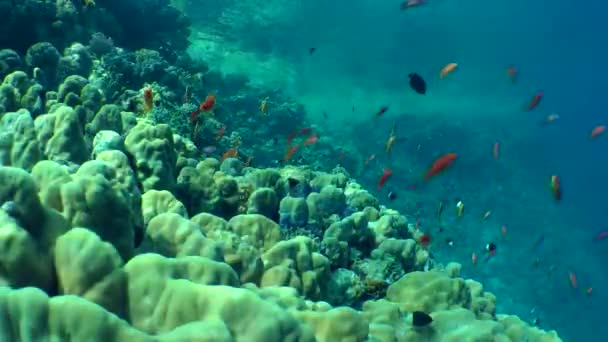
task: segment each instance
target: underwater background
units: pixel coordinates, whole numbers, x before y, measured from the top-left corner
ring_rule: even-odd
[[[79,331],[72,336],[101,338],[109,330],[115,340],[183,340],[205,331],[211,340],[318,341],[399,339],[492,338],[516,341],[608,341],[604,307],[608,300],[607,153],[605,100],[606,8],[600,3],[521,1],[500,2],[437,0],[335,0],[50,0],[0,1],[0,246],[0,289],[0,307],[7,308],[9,322],[41,322],[50,332]],[[29,324],[0,327],[1,339],[27,340]],[[95,316],[89,330],[73,327],[72,304]],[[426,93],[421,95],[409,81],[414,73],[426,80]],[[452,152],[457,159],[428,175],[434,164]],[[37,312],[53,305],[57,308],[51,325]],[[248,326],[257,317],[269,318],[268,325]],[[416,323],[415,312],[425,315],[426,323]],[[452,62],[454,70],[440,74]]]
[[[608,82],[603,70],[608,51],[600,41],[607,28],[605,8],[599,1],[583,4],[567,1],[429,1],[422,6],[401,11],[397,1],[354,1],[246,1],[242,3],[190,4],[188,12],[194,19],[195,31],[213,33],[212,43],[196,32],[189,51],[194,57],[203,49],[236,49],[233,59],[220,57],[214,66],[227,73],[245,73],[260,87],[280,88],[299,101],[316,124],[326,126],[340,137],[332,141],[338,146],[348,140],[358,147],[363,155],[379,154],[379,167],[363,172],[357,179],[372,189],[383,166],[397,168],[389,187],[401,194],[390,206],[403,211],[419,198],[423,212],[432,217],[439,201],[462,199],[474,217],[468,221],[448,218],[444,232],[432,235],[435,239],[454,238],[455,247],[434,249],[439,261],[456,260],[464,264],[463,274],[479,280],[500,298],[497,310],[515,313],[530,320],[538,318],[539,326],[557,330],[565,341],[608,341],[608,325],[603,325],[608,281],[605,265],[608,255],[607,241],[592,241],[599,232],[606,230],[608,182],[607,140],[589,141],[592,128],[606,123],[605,98]],[[460,154],[455,167],[442,179],[409,192],[407,188],[436,156],[450,151]],[[498,243],[499,253],[487,264],[470,266],[470,253],[479,251],[488,240]],[[407,74],[416,71],[428,80],[427,96],[418,96],[407,87]],[[409,140],[395,144],[388,159],[381,154],[392,123],[397,122],[399,135]],[[562,181],[564,197],[558,204],[550,195],[549,180],[556,173]],[[541,105],[530,113],[524,108],[537,91],[544,93]],[[444,79],[439,79],[439,70],[449,62],[458,62],[458,70]],[[513,85],[505,71],[512,64],[520,71]],[[543,119],[552,112],[561,117],[554,124],[542,125]],[[229,16],[237,16],[243,26],[221,25]],[[577,275],[579,289],[573,289],[568,278],[569,270]],[[492,159],[492,145],[500,141],[500,159]],[[422,226],[436,231],[439,223],[422,219]],[[379,119],[374,115],[383,104],[391,108]],[[485,211],[493,212],[487,222],[480,222]],[[508,233],[502,237],[500,226],[507,225]],[[317,48],[313,56],[307,55],[310,47]],[[593,295],[584,293],[591,286]],[[414,175],[405,170],[414,167]]]

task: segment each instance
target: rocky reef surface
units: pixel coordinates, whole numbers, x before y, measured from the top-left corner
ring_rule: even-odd
[[[542,331],[513,316],[495,313],[495,297],[474,280],[460,278],[460,264],[439,265],[418,239],[424,233],[397,211],[384,207],[340,166],[327,173],[305,163],[258,169],[238,158],[205,155],[194,141],[215,138],[215,132],[203,130],[193,137],[181,109],[167,112],[162,102],[175,99],[165,84],[184,84],[179,67],[155,87],[155,110],[144,116],[141,112],[145,75],[154,74],[154,51],[127,52],[107,51],[105,62],[91,56],[89,47],[73,44],[62,54],[49,42],[29,46],[24,57],[9,49],[0,52],[4,78],[0,87],[0,250],[0,306],[4,315],[0,335],[3,341],[56,339],[78,341],[384,341],[561,341],[555,331]],[[112,71],[102,71],[116,53],[132,54],[133,63],[121,67],[143,76],[134,84],[122,83]],[[412,326],[412,312],[429,312],[434,322],[423,328]],[[285,105],[283,121],[292,126],[298,112]],[[241,95],[234,103],[255,102],[259,94]],[[227,104],[222,117],[238,122]]]

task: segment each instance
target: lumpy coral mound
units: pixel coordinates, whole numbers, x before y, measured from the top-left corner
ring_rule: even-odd
[[[307,167],[253,168],[236,159],[201,158],[196,146],[188,138],[175,134],[170,126],[139,117],[114,103],[107,103],[88,79],[74,74],[66,77],[42,99],[37,80],[21,70],[6,75],[0,88],[0,252],[0,305],[4,318],[0,323],[0,341],[62,340],[69,341],[459,341],[560,341],[555,331],[545,332],[515,317],[495,314],[495,296],[484,291],[481,283],[461,278],[459,264],[438,265],[416,239],[420,233],[401,213],[381,207],[376,199],[339,168],[327,173]],[[432,323],[424,327],[413,327],[412,316],[417,310],[431,315]],[[56,56],[49,51],[36,65]]]

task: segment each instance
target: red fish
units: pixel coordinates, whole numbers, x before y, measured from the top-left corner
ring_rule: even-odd
[[[531,111],[536,108],[539,104],[543,96],[543,93],[539,91],[532,99],[527,108],[528,111]]]
[[[193,123],[201,112],[205,112],[210,111],[214,108],[216,102],[216,98],[214,94],[210,93],[206,98],[204,102],[200,104],[200,106],[190,113],[190,123]]]
[[[200,104],[199,109],[201,112],[212,111],[216,103],[216,96],[212,93],[210,93],[206,98],[203,103]]]
[[[193,110],[190,115],[190,123],[193,123],[196,119],[198,115],[200,112],[201,111],[197,108],[198,109]]]
[[[551,178],[550,187],[551,191],[553,194],[554,198],[558,201],[560,201],[562,196],[561,185],[560,179],[558,175],[553,175]]]
[[[310,127],[307,127],[303,128],[298,131],[298,135],[303,135],[308,133],[313,129]]]
[[[606,126],[600,125],[595,127],[594,127],[590,135],[590,139],[593,139],[604,133],[606,130]]]
[[[153,107],[153,93],[152,89],[148,87],[144,91],[144,97],[143,95],[144,101],[144,113],[147,113],[151,111]]]
[[[223,153],[221,160],[223,161],[228,158],[238,158],[238,150],[236,149],[230,149]]]
[[[599,233],[598,233],[596,237],[594,239],[595,241],[599,241],[604,239],[608,237],[608,231],[603,231]]]
[[[512,65],[506,68],[507,75],[513,84],[514,83],[515,83],[517,79],[518,73],[518,68]]]
[[[387,112],[389,108],[388,106],[382,106],[377,113],[376,116],[380,116]]]
[[[379,179],[377,186],[378,191],[380,191],[382,187],[392,175],[392,171],[390,169],[386,168],[384,168],[383,171],[383,173]]]
[[[304,142],[303,144],[306,145],[311,145],[317,143],[319,139],[316,133],[312,133]]]
[[[433,176],[441,172],[450,166],[457,157],[458,155],[455,153],[449,153],[442,156],[435,160],[430,169],[426,172],[425,177],[427,181]]]
[[[293,156],[298,149],[299,147],[299,145],[294,145],[296,146],[291,146],[286,152],[284,156],[284,161],[289,161]]]
[[[287,143],[288,145],[291,144],[292,141],[296,135],[296,131],[294,131],[290,133],[287,139]]]
[[[493,151],[494,159],[497,160],[499,156],[499,149],[500,145],[498,141],[494,143]]]
[[[423,234],[423,235],[419,237],[418,241],[420,245],[424,248],[428,248],[429,244],[430,246],[431,239],[430,234],[426,233]]]

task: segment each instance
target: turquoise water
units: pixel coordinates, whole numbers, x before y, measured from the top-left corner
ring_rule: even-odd
[[[383,167],[391,167],[395,174],[388,187],[399,194],[398,199],[384,203],[420,218],[422,227],[432,233],[434,255],[442,262],[454,260],[464,264],[464,275],[482,281],[488,290],[498,295],[498,311],[517,314],[530,322],[536,318],[543,329],[556,329],[565,341],[608,341],[608,328],[604,323],[608,274],[604,265],[608,255],[608,240],[592,241],[598,232],[606,229],[607,163],[608,135],[590,142],[589,133],[595,125],[606,124],[605,93],[608,88],[605,68],[608,52],[605,45],[606,11],[602,3],[519,1],[504,2],[431,0],[422,7],[399,11],[399,1],[312,1],[293,2],[269,1],[214,4],[213,11],[192,3],[187,10],[195,24],[190,53],[216,59],[210,66],[226,73],[247,73],[256,86],[282,89],[304,104],[310,118],[336,133],[335,145],[355,146],[358,154],[379,156],[370,167],[353,172],[368,188],[374,188]],[[419,177],[436,157],[449,151],[460,154],[451,170],[426,184]],[[407,73],[418,72],[429,83],[427,96],[416,95],[407,85]],[[483,254],[483,246],[490,241],[498,244],[497,255],[486,263],[470,264],[471,253]],[[556,173],[562,180],[563,199],[557,204],[548,189],[550,177]],[[399,140],[388,157],[383,152],[388,130],[397,121]],[[539,90],[545,94],[540,104],[532,113],[522,110]],[[459,63],[458,69],[441,81],[438,71],[449,62]],[[505,73],[510,64],[519,68],[518,82],[512,84]],[[458,220],[453,205],[460,199],[466,204],[466,215]],[[434,217],[439,201],[446,201],[442,224]],[[552,111],[561,117],[550,125],[538,125]],[[373,115],[382,105],[389,105],[389,111],[377,120]],[[500,158],[493,160],[491,146],[500,141]],[[568,277],[570,271],[577,275],[578,288],[573,290]],[[454,247],[438,246],[448,238],[454,239]],[[486,210],[492,213],[486,221],[481,219]],[[508,228],[505,237],[499,229],[505,224]],[[590,286],[594,290],[590,296],[585,293]],[[309,55],[311,46],[317,50]]]

